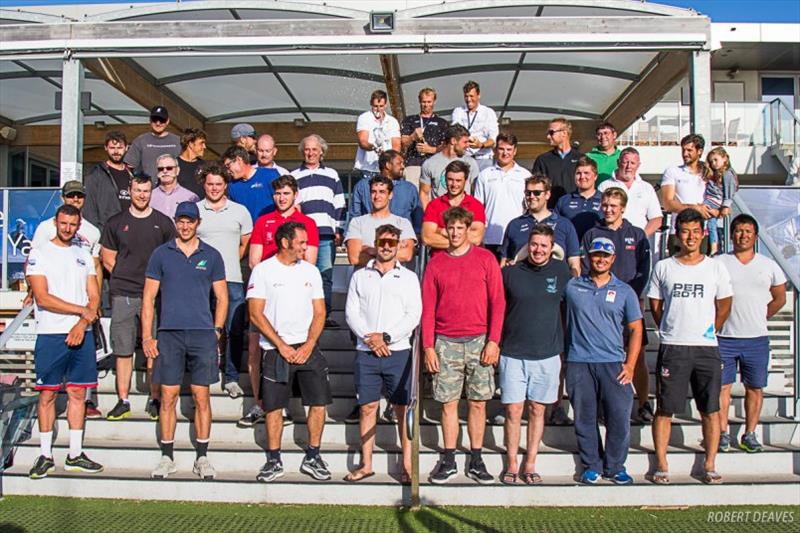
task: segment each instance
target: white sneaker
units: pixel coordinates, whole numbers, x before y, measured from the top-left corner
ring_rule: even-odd
[[[158,479],[164,479],[168,477],[168,475],[175,473],[177,470],[176,466],[173,460],[168,457],[168,456],[163,455],[158,464],[155,469],[151,473],[151,478]]]
[[[193,469],[193,473],[199,476],[203,480],[212,480],[216,477],[216,472],[206,456],[200,456],[194,463]]]
[[[244,395],[244,392],[237,382],[232,382],[225,383],[224,388],[225,392],[232,398],[235,399],[240,397]]]

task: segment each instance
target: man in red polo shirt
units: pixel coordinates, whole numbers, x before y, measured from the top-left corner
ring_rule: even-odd
[[[258,263],[271,257],[277,253],[277,245],[275,239],[275,234],[279,226],[290,221],[299,222],[305,224],[308,237],[308,246],[303,260],[315,265],[319,244],[319,236],[316,224],[310,217],[301,213],[296,207],[295,203],[298,190],[296,179],[290,175],[285,175],[273,180],[272,185],[274,191],[273,198],[276,208],[273,212],[260,216],[255,223],[250,243],[249,259],[250,267],[254,268]]]
[[[453,160],[445,169],[446,194],[438,197],[430,202],[424,212],[422,230],[422,242],[432,249],[432,253],[438,253],[450,247],[443,215],[449,208],[458,206],[472,213],[474,219],[469,228],[467,237],[470,244],[477,246],[481,245],[485,231],[486,216],[483,204],[473,196],[466,194],[465,189],[470,168],[467,164],[459,160]]]

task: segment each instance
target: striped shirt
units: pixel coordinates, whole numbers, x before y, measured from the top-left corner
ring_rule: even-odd
[[[298,200],[302,213],[313,219],[318,228],[320,238],[333,238],[337,231],[341,231],[344,223],[345,201],[342,185],[337,172],[332,168],[321,165],[315,169],[308,169],[304,164],[291,173],[297,180],[299,191]]]

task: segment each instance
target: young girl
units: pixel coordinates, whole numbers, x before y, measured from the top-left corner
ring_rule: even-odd
[[[703,204],[713,209],[716,215],[708,220],[708,235],[711,255],[716,255],[719,251],[719,244],[718,217],[724,217],[729,215],[731,211],[732,199],[738,187],[738,179],[731,167],[728,154],[722,147],[717,147],[708,152],[705,177],[706,187]]]

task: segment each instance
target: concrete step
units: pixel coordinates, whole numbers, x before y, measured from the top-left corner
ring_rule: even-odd
[[[717,468],[720,472],[734,472],[742,475],[800,473],[800,467],[795,466],[800,459],[800,449],[792,447],[767,447],[763,453],[751,454],[738,450],[718,455]],[[138,465],[155,467],[161,455],[156,443],[129,442],[123,443],[107,440],[85,439],[84,450],[90,458],[106,466]],[[238,472],[246,468],[256,472],[265,461],[265,450],[258,445],[233,445],[215,442],[213,438],[209,450],[209,458],[218,473]],[[564,450],[541,446],[537,462],[537,471],[543,476],[559,476],[580,470],[580,460],[574,449]],[[342,476],[360,464],[360,450],[357,446],[329,445],[322,448],[322,455],[332,473]],[[670,447],[669,458],[671,471],[678,473],[690,473],[703,466],[703,449],[698,445],[683,447]],[[378,474],[400,474],[402,470],[402,459],[398,446],[376,447],[373,458],[373,470]],[[641,476],[655,468],[655,458],[652,448],[635,448],[630,451],[626,465],[630,475]],[[305,455],[304,447],[290,442],[282,451],[282,461],[287,472],[297,472]],[[180,471],[190,471],[196,456],[193,445],[188,441],[177,441],[174,457]],[[505,469],[505,449],[486,449],[482,456],[490,473],[497,475]],[[32,465],[39,454],[38,444],[31,442],[19,447],[15,455],[15,464]],[[422,446],[420,456],[420,471],[427,473],[434,469],[439,460],[439,451]],[[55,442],[54,453],[58,463],[65,459],[68,449],[68,436],[63,435]],[[457,455],[459,468],[467,468],[469,454],[464,450]],[[525,457],[520,456],[520,466]]]
[[[271,484],[261,484],[255,481],[255,471],[221,474],[215,481],[200,481],[189,472],[181,472],[166,480],[149,480],[149,471],[108,468],[103,473],[94,475],[65,473],[59,468],[45,480],[30,480],[27,476],[28,467],[16,466],[6,472],[3,482],[5,494],[62,496],[67,494],[90,498],[120,498],[173,501],[212,501],[217,502],[314,504],[371,505],[399,506],[410,501],[410,487],[401,485],[396,479],[386,475],[377,475],[360,483],[347,483],[338,479],[322,483],[298,473],[291,473]],[[578,485],[571,476],[548,477],[540,487],[493,485],[479,485],[461,475],[447,485],[439,486],[423,483],[419,489],[423,505],[562,506],[567,502],[572,506],[647,506],[657,502],[659,506],[710,505],[796,505],[799,476],[793,474],[741,476],[727,474],[723,485],[706,486],[692,476],[674,474],[671,486],[655,486],[638,478],[634,486],[619,487],[607,482],[592,487]]]
[[[158,424],[146,418],[134,417],[120,421],[96,420],[87,420],[85,434],[87,439],[108,440],[124,443],[155,443],[159,437]],[[266,447],[265,425],[260,424],[254,428],[238,428],[235,419],[215,419],[212,425],[212,441],[222,444],[258,444],[262,449]],[[756,435],[763,444],[781,446],[789,445],[800,446],[800,433],[797,422],[785,418],[763,417],[756,429]],[[322,440],[324,444],[343,445],[357,447],[361,444],[358,423],[331,422],[326,424]],[[695,446],[703,439],[699,419],[675,418],[669,443],[674,446]],[[544,430],[543,445],[559,449],[576,449],[574,426],[547,426]],[[442,441],[440,425],[424,418],[421,422],[420,433],[422,445],[436,450]],[[637,423],[631,423],[631,447],[653,447],[651,426]],[[376,442],[378,446],[387,447],[398,446],[397,430],[395,424],[379,423],[376,428]],[[300,444],[308,442],[307,426],[301,423],[293,423],[284,428],[282,441],[288,444],[293,442]],[[484,447],[495,449],[503,448],[504,440],[504,426],[488,425],[485,430]],[[188,442],[195,437],[194,425],[186,420],[179,420],[176,427],[175,440]],[[730,434],[738,435],[742,434],[744,421],[738,418],[732,418],[730,424]],[[467,446],[466,423],[461,422],[458,444]],[[58,419],[57,433],[66,435],[68,428],[66,420]],[[38,439],[38,428],[35,424],[33,433],[34,439]],[[601,424],[600,434],[605,435],[605,429]],[[525,439],[523,431],[521,445]]]

